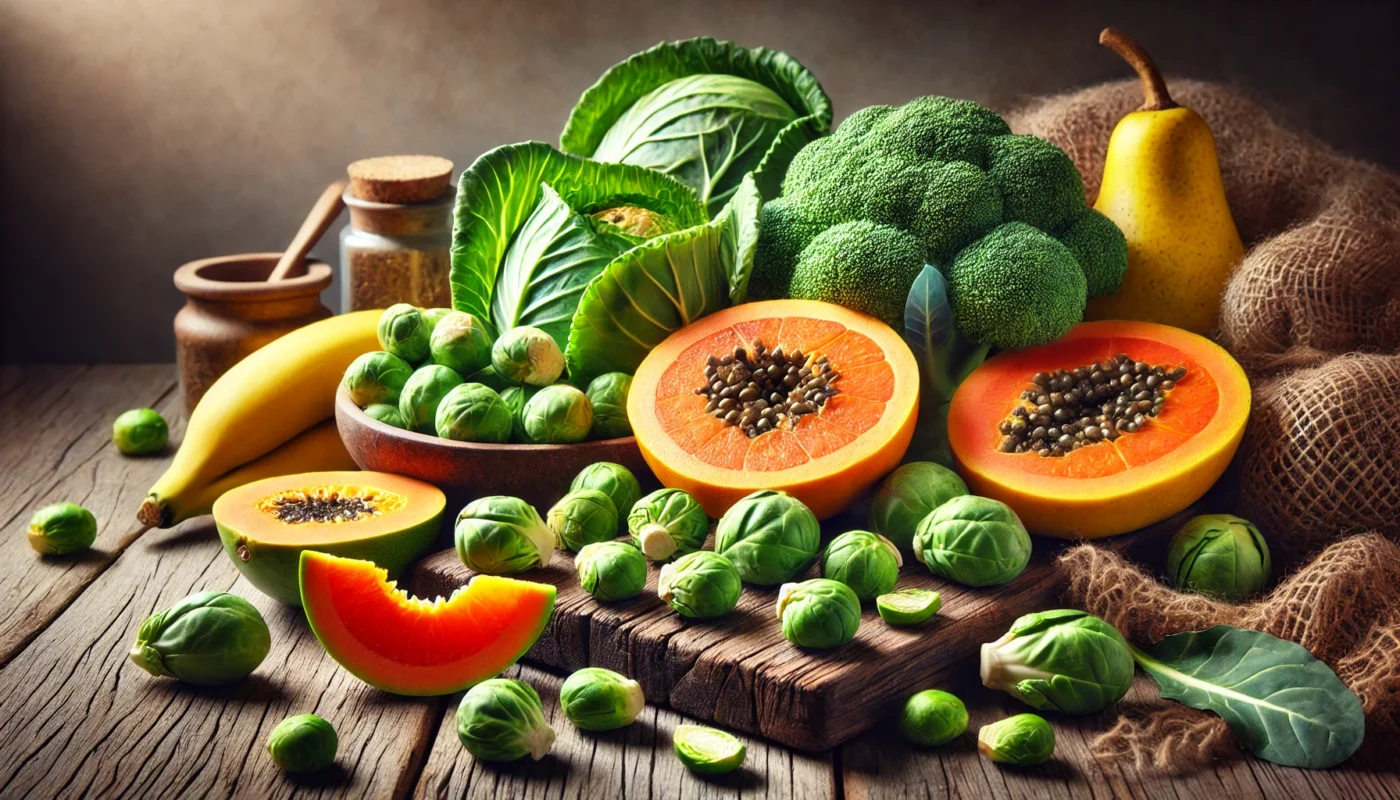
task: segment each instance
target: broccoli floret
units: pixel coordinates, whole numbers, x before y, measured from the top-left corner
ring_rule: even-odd
[[[761,233],[748,288],[749,298],[756,300],[776,299],[789,297],[789,287],[799,255],[811,240],[831,225],[827,220],[813,217],[808,207],[793,203],[784,196],[763,205],[760,211],[759,225]]]
[[[903,327],[905,296],[887,291],[890,286],[910,286],[924,266],[925,248],[916,237],[900,229],[866,220],[858,220],[830,227],[821,233],[802,251],[789,288],[791,297],[836,303],[868,314],[898,329]]]
[[[1095,209],[1089,208],[1058,237],[1075,257],[1086,278],[1087,293],[1090,298],[1115,294],[1120,287],[1127,267],[1127,246],[1124,234],[1115,223]]]
[[[1009,350],[1056,340],[1082,319],[1086,301],[1086,279],[1069,248],[1038,229],[1019,221],[1003,224],[960,252],[945,271],[955,326],[966,336]]]
[[[1074,164],[1062,150],[1047,141],[1028,135],[993,136],[989,141],[989,162],[988,173],[1002,195],[1005,221],[1021,221],[1047,232],[1056,232],[1081,214],[1086,205],[1082,180]]]

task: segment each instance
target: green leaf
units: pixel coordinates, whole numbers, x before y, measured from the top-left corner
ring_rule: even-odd
[[[775,198],[789,161],[802,146],[830,131],[832,112],[830,101],[813,74],[787,54],[762,48],[746,48],[705,37],[658,45],[610,68],[576,105],[560,139],[565,152],[608,160],[626,160],[635,147],[603,146],[615,126],[635,129],[646,138],[649,130],[658,146],[640,162],[665,169],[693,186],[715,214],[737,189],[746,173],[753,172],[764,199]],[[779,117],[767,112],[752,116],[731,110],[748,102],[736,97],[730,111],[691,107],[680,111],[699,111],[683,122],[663,103],[646,103],[657,115],[670,115],[677,127],[661,131],[660,118],[639,112],[631,119],[623,121],[646,96],[675,80],[704,75],[735,76],[765,86],[787,105],[793,116]],[[683,107],[690,101],[680,93],[673,100]],[[621,129],[611,137],[616,142],[629,137]],[[754,125],[762,119],[781,123]]]
[[[1270,762],[1292,767],[1327,768],[1345,761],[1362,743],[1365,719],[1359,698],[1328,667],[1300,645],[1261,632],[1220,625],[1202,631],[1170,635],[1153,647],[1151,654],[1133,649],[1135,661],[1158,682],[1163,697],[1221,715],[1245,749]]]
[[[502,146],[483,155],[461,175],[456,201],[451,274],[453,307],[483,319],[491,319],[492,300],[500,269],[514,238],[542,201],[544,184],[548,184],[568,207],[580,214],[620,205],[632,205],[660,213],[684,228],[705,224],[709,217],[691,189],[669,177],[641,167],[600,163],[560,153],[541,141]]]
[[[731,304],[731,295],[743,296],[757,238],[758,192],[752,180],[746,181],[716,219],[708,224],[656,237],[616,258],[586,289],[573,320],[566,355],[570,380],[581,386],[600,374],[612,372],[634,373],[644,357],[674,331]]]

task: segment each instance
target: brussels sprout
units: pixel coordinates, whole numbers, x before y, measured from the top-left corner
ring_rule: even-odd
[[[796,583],[784,584],[780,589],[776,607],[783,634],[790,642],[803,648],[822,649],[838,647],[853,639],[858,629],[861,614],[860,601],[852,590],[844,584],[834,580],[819,578]]]
[[[731,773],[743,765],[746,755],[746,746],[743,741],[725,731],[698,725],[683,724],[677,726],[673,733],[673,746],[678,759],[691,771],[699,774],[714,775]]]
[[[930,689],[918,692],[909,698],[900,715],[899,728],[905,738],[914,743],[930,747],[943,745],[962,735],[967,730],[969,719],[967,709],[959,698],[948,692]]]
[[[489,574],[510,574],[548,565],[556,545],[555,536],[532,506],[517,498],[504,496],[486,496],[478,499],[467,505],[460,513],[455,524],[454,535],[456,549],[463,564],[478,572]]]
[[[634,543],[646,557],[654,561],[663,561],[698,550],[702,546],[709,531],[709,519],[704,510],[693,497],[679,489],[660,489],[635,502],[628,516],[628,527]]]
[[[1260,532],[1252,523],[1232,514],[1199,515],[1188,521],[1173,538],[1169,547],[1167,574],[1173,585],[1180,590],[1221,598],[1230,602],[1239,602],[1261,590],[1270,578],[1271,560],[1268,546]]]
[[[600,375],[589,383],[586,393],[593,409],[593,422],[590,434],[591,438],[598,440],[627,437],[632,435],[632,430],[627,413],[627,400],[633,378],[625,373],[614,372]]]
[[[614,730],[630,725],[643,710],[645,702],[640,684],[616,672],[600,668],[584,668],[573,673],[563,683],[560,690],[560,703],[565,716],[579,729],[592,731]]]
[[[482,682],[473,687],[464,695],[457,712],[457,733],[464,747],[476,758],[483,761],[514,761],[529,755],[535,762],[541,759],[553,748],[556,732],[545,722],[541,699],[533,688],[518,680],[503,678],[494,678]]]
[[[314,714],[304,714],[286,718],[274,728],[267,744],[269,755],[279,768],[288,773],[306,773],[320,770],[334,762],[338,746],[338,737],[332,724],[323,718]]]
[[[721,517],[716,527],[716,550],[732,561],[745,582],[763,586],[777,585],[791,580],[809,568],[815,560],[820,544],[820,526],[816,517],[803,503],[785,492],[764,490],[750,494],[738,501]]]
[[[435,418],[435,429],[438,436],[458,441],[500,443],[509,441],[512,429],[511,413],[498,394],[482,384],[465,383],[451,389],[442,399],[438,406]]]
[[[1014,512],[1003,503],[988,498],[966,495],[948,500],[919,523],[914,542],[915,558],[927,566],[933,574],[969,586],[977,587],[1005,584],[1021,574],[1030,560],[1031,542],[1026,529]]]
[[[869,524],[872,530],[888,538],[908,556],[914,553],[913,541],[918,524],[931,512],[952,498],[966,495],[970,492],[963,480],[950,469],[932,462],[912,462],[901,466],[885,477],[872,497],[869,515]]]
[[[412,364],[420,364],[429,357],[429,340],[432,327],[417,308],[407,303],[399,303],[391,306],[382,313],[377,326],[378,339],[382,348]]]
[[[398,407],[383,403],[376,403],[371,406],[365,406],[365,416],[393,427],[408,430],[408,423],[404,422],[403,415],[399,413]]]
[[[538,386],[548,386],[556,382],[563,372],[565,363],[563,354],[559,346],[551,336],[537,327],[523,326],[506,331],[493,345],[490,356],[491,364],[499,375],[510,381]]]
[[[435,307],[421,310],[421,314],[428,328],[429,337],[438,324],[438,323],[448,315],[452,313],[454,309],[448,308]]]
[[[434,362],[452,369],[462,375],[470,375],[489,365],[492,344],[491,337],[483,322],[471,314],[459,311],[452,311],[444,316],[433,328],[429,341],[429,349]]]
[[[619,530],[625,527],[628,515],[641,496],[641,487],[633,473],[622,465],[610,462],[597,462],[583,469],[573,480],[570,486],[570,492],[588,488],[604,491],[613,502],[619,516]]]
[[[27,539],[32,549],[41,554],[52,555],[64,555],[88,549],[94,543],[97,533],[97,522],[92,512],[69,501],[45,507],[37,511],[30,520],[27,532]]]
[[[939,592],[919,589],[905,589],[876,596],[877,612],[886,623],[893,626],[906,626],[921,623],[936,614],[941,607],[941,598]]]
[[[436,413],[443,399],[451,390],[463,384],[463,378],[450,368],[435,364],[422,366],[412,374],[402,389],[398,405],[399,413],[407,429],[432,435],[436,430]]]
[[[603,602],[629,599],[637,596],[643,591],[647,577],[647,563],[645,557],[633,546],[623,542],[609,541],[586,545],[578,551],[574,562],[582,587],[597,600]]]
[[[1083,714],[1100,711],[1127,694],[1134,675],[1134,660],[1126,640],[1115,628],[1097,617],[1075,610],[1053,610],[1023,616],[1017,619],[1006,634],[996,641],[983,644],[981,651],[981,680],[989,688],[1005,691],[1037,709]]]
[[[413,371],[412,367],[401,358],[385,351],[373,351],[362,355],[355,359],[347,369],[342,382],[355,405],[362,408],[375,404],[397,405],[401,391]]]
[[[547,523],[559,542],[572,551],[577,552],[585,545],[615,539],[618,531],[618,516],[614,505],[609,497],[600,490],[583,489],[568,493],[550,509],[546,517]]]
[[[146,455],[160,452],[165,446],[168,439],[168,425],[160,413],[150,408],[127,410],[117,417],[113,425],[113,440],[120,452],[126,455]]]
[[[842,534],[831,541],[822,557],[822,577],[839,581],[851,588],[863,603],[892,590],[896,584],[903,561],[898,549],[890,540],[878,534],[865,531],[852,531]]]
[[[500,396],[512,416],[512,429],[511,440],[520,443],[529,443],[530,441],[523,424],[523,413],[528,400],[540,391],[538,387],[509,385],[499,391]]]
[[[537,443],[563,444],[580,442],[587,438],[593,421],[592,407],[585,394],[569,384],[554,384],[541,389],[526,402],[522,415],[522,424],[529,441]]]
[[[501,376],[489,365],[465,377],[467,382],[480,383],[499,393],[504,391],[508,388],[518,385]]]
[[[725,614],[737,605],[741,592],[741,579],[733,564],[726,557],[711,551],[695,551],[662,566],[658,580],[658,596],[682,616],[690,618],[711,618]]]
[[[980,753],[990,761],[1020,766],[1034,766],[1044,763],[1052,757],[1055,746],[1054,731],[1046,720],[1034,714],[1024,713],[982,727],[978,734],[978,748]]]
[[[200,685],[223,685],[242,679],[254,671],[269,652],[271,642],[269,629],[257,609],[241,597],[223,592],[200,592],[187,597],[165,610],[151,615],[140,626],[129,657],[133,663],[155,676],[169,676],[185,682]]]

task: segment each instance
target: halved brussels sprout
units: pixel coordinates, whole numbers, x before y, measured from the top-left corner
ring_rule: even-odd
[[[454,529],[455,547],[462,562],[475,571],[488,574],[512,574],[548,564],[552,557],[556,544],[555,536],[532,506],[520,499],[506,496],[486,496],[478,499],[467,505],[459,514]]]
[[[896,584],[903,561],[898,549],[890,540],[878,534],[865,531],[849,531],[833,539],[822,556],[822,576],[848,585],[862,602],[869,601],[892,590]]]
[[[546,521],[560,543],[572,551],[577,552],[586,545],[610,540],[616,537],[618,530],[618,515],[610,497],[601,491],[592,489],[583,489],[566,494],[547,512]]]
[[[420,364],[429,357],[429,340],[432,327],[418,308],[406,303],[399,303],[390,306],[380,317],[377,328],[378,340],[384,350],[393,353],[411,364]]]
[[[679,760],[690,770],[699,774],[714,775],[731,773],[743,765],[746,755],[746,745],[742,740],[724,731],[704,726],[684,724],[676,727],[673,733],[673,748]]]
[[[167,676],[196,685],[223,685],[242,679],[253,672],[268,654],[271,642],[269,629],[257,609],[241,597],[223,592],[200,592],[187,597],[167,609],[149,616],[140,627],[129,657],[133,663],[155,676]]]
[[[401,417],[408,429],[431,435],[436,432],[436,415],[441,402],[451,390],[463,384],[463,378],[450,368],[436,364],[422,366],[412,374],[401,391],[398,408]]]
[[[814,514],[800,501],[785,492],[764,490],[750,494],[738,501],[721,517],[717,525],[715,549],[732,561],[745,582],[763,586],[777,585],[791,580],[809,568],[816,558],[820,543],[820,525]]]
[[[920,745],[934,747],[948,743],[965,732],[969,722],[968,712],[963,702],[953,694],[943,691],[930,689],[918,692],[907,700],[900,717],[899,728],[906,739]]]
[[[338,747],[338,737],[331,723],[316,714],[302,714],[285,719],[275,727],[270,736],[267,746],[269,754],[279,768],[288,773],[306,773],[320,770],[334,762]]]
[[[637,501],[628,516],[628,527],[634,543],[649,560],[663,561],[698,550],[702,546],[709,531],[709,519],[701,505],[690,495],[680,489],[660,489]]]
[[[662,566],[658,580],[658,596],[682,616],[690,618],[712,618],[725,614],[736,606],[741,594],[741,579],[733,564],[726,557],[711,551],[695,551]]]
[[[609,541],[586,545],[579,550],[574,562],[582,587],[599,602],[604,602],[628,599],[638,596],[644,588],[647,577],[647,561],[637,548],[624,542]]]
[[[509,381],[537,386],[548,386],[555,383],[563,373],[565,363],[563,352],[553,338],[543,330],[528,325],[507,330],[495,343],[491,350],[491,363],[497,373]]]
[[[614,730],[630,725],[646,706],[640,683],[611,670],[599,668],[583,668],[570,675],[560,688],[560,703],[566,717],[579,729],[592,731]]]
[[[1260,591],[1268,582],[1271,572],[1271,559],[1268,546],[1259,530],[1251,523],[1237,516],[1225,514],[1195,516],[1183,526],[1170,542],[1166,574],[1177,589],[1206,595],[1237,603]]]
[[[556,734],[544,719],[541,699],[533,688],[516,679],[495,678],[481,682],[466,692],[458,708],[456,718],[458,736],[465,748],[478,760],[500,762],[518,760],[528,755],[537,762],[552,749]]]
[[[872,497],[869,514],[869,524],[872,530],[888,538],[906,555],[914,554],[913,541],[918,524],[931,512],[952,498],[969,494],[969,490],[965,483],[956,473],[944,466],[930,462],[912,462],[899,467],[883,479]]]
[[[484,323],[471,314],[459,311],[452,311],[442,317],[433,328],[429,342],[429,347],[432,359],[436,363],[450,368],[462,375],[470,375],[490,365],[492,341],[490,333]]]
[[[153,409],[144,408],[126,411],[117,417],[113,425],[113,440],[120,452],[126,455],[146,455],[160,452],[165,446],[168,439],[168,425],[162,415]]]
[[[1105,708],[1125,695],[1134,679],[1134,660],[1127,642],[1117,629],[1101,619],[1081,611],[1065,609],[1029,614],[1018,618],[1007,633],[995,642],[983,644],[981,651],[981,679],[988,688],[1006,691],[1034,708],[1076,714],[1094,713]]]
[[[592,407],[585,394],[575,387],[567,384],[554,384],[543,388],[526,402],[522,415],[522,424],[529,441],[535,443],[563,444],[580,442],[587,438],[593,421]]]
[[[573,480],[570,486],[570,492],[588,488],[603,491],[613,502],[619,516],[619,530],[624,528],[631,510],[641,497],[641,487],[634,474],[623,465],[610,462],[597,462],[583,469]]]
[[[920,623],[935,615],[941,607],[941,598],[939,592],[912,588],[879,595],[876,599],[877,612],[886,623],[893,626],[906,626]]]
[[[375,420],[399,429],[408,429],[408,425],[397,407],[392,405],[384,404],[372,404],[364,409],[365,414]]]
[[[458,441],[496,443],[508,443],[512,430],[512,421],[510,412],[498,394],[482,384],[464,383],[450,390],[441,400],[435,416],[435,429],[438,436]]]
[[[98,528],[95,516],[85,508],[70,502],[64,502],[42,508],[33,515],[27,528],[27,539],[32,549],[41,554],[50,555],[64,555],[88,549],[94,543]]]
[[[512,429],[511,440],[520,443],[531,443],[524,427],[524,409],[529,400],[539,391],[538,387],[523,385],[509,385],[499,391],[500,397],[512,415]]]
[[[598,376],[589,383],[586,393],[593,409],[593,422],[590,434],[591,438],[601,440],[631,436],[633,431],[627,414],[627,400],[633,378],[625,373],[613,372]]]
[[[780,589],[776,607],[783,634],[792,644],[811,649],[824,649],[837,647],[851,641],[858,630],[861,614],[860,601],[849,587],[835,580],[819,578],[796,583],[784,584]]]
[[[343,383],[355,405],[362,409],[374,404],[397,405],[401,391],[413,371],[412,367],[401,358],[385,351],[373,351],[357,357],[348,368],[343,378]]]
[[[1053,729],[1047,721],[1034,714],[1026,713],[1013,716],[982,727],[978,735],[978,749],[983,756],[994,762],[1022,766],[1035,766],[1048,761],[1053,755],[1056,742]]]
[[[928,515],[918,526],[914,542],[915,557],[929,568],[932,573],[967,586],[977,587],[1005,584],[1020,575],[1030,561],[1031,543],[1028,533],[1014,511],[1000,501],[976,496],[966,495],[950,499]]]

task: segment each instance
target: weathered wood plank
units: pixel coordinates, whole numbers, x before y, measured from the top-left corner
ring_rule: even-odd
[[[756,739],[747,741],[747,759],[741,771],[727,776],[706,779],[692,774],[673,756],[671,733],[684,719],[670,710],[649,706],[632,726],[618,731],[598,733],[581,732],[565,719],[558,705],[558,691],[562,678],[531,667],[514,667],[507,675],[524,680],[540,692],[548,721],[558,736],[553,752],[540,762],[525,761],[503,765],[478,762],[461,746],[456,733],[455,713],[460,694],[448,703],[430,756],[414,792],[418,798],[582,798],[588,800],[611,800],[615,798],[717,798],[764,797],[776,800],[823,800],[836,797],[831,753],[818,756],[798,754]]]
[[[134,514],[147,490],[164,470],[183,430],[184,421],[174,368],[170,365],[84,367],[5,367],[0,373],[0,502],[0,561],[9,565],[0,575],[0,666],[7,662],[116,559],[139,529]],[[99,523],[98,539],[91,551],[66,556],[37,556],[28,545],[22,532],[32,514],[40,507],[62,501],[77,502],[93,512]],[[172,423],[172,445],[160,456],[133,458],[120,456],[111,442],[111,423],[120,412],[136,407],[155,407]]]
[[[298,611],[269,600],[243,581],[220,547],[208,518],[187,523],[172,534],[152,531],[133,545],[26,648],[0,671],[0,796],[269,797],[327,794],[370,797],[404,796],[413,786],[441,714],[442,700],[393,697],[361,683],[326,656]],[[268,659],[250,678],[228,687],[202,689],[152,677],[128,662],[127,655],[139,623],[149,614],[199,590],[233,590],[260,608],[274,635]],[[336,726],[341,742],[336,766],[309,779],[288,779],[267,758],[264,744],[272,728],[288,714],[318,712]]]

